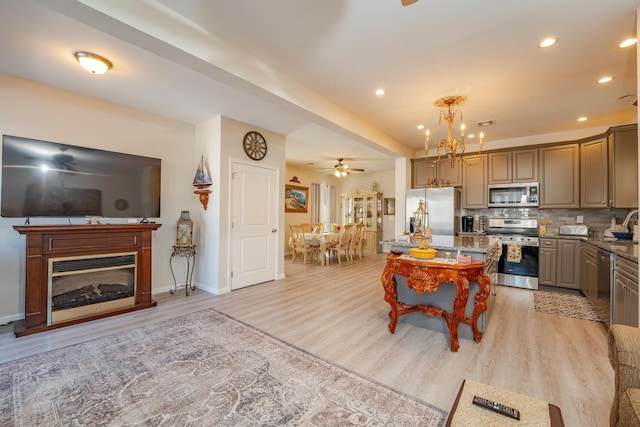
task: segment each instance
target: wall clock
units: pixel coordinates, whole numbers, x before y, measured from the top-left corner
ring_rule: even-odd
[[[243,142],[243,146],[244,150],[248,157],[254,160],[262,160],[266,156],[267,150],[267,143],[264,137],[259,133],[255,131],[249,131],[244,137]]]

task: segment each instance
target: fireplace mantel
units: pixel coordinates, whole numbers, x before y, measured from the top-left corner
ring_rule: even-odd
[[[50,225],[24,226],[13,226],[16,231],[26,236],[25,281],[25,319],[14,322],[14,333],[18,337],[78,323],[156,306],[151,294],[151,258],[152,253],[151,232],[159,228],[160,224],[143,224]],[[135,302],[131,307],[127,307],[53,324],[48,324],[47,314],[48,306],[48,271],[50,258],[112,254],[135,251],[137,259]]]

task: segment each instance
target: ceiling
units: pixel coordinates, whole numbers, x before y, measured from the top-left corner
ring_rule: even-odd
[[[406,8],[397,0],[138,0],[134,1],[74,0],[1,0],[0,11],[0,72],[9,74],[194,124],[221,114],[287,136],[286,162],[320,168],[332,167],[340,157],[351,166],[370,170],[393,169],[395,157],[410,157],[424,148],[424,131],[416,128],[420,123],[431,130],[432,141],[446,136],[445,124],[439,124],[434,100],[449,95],[466,95],[468,101],[461,107],[468,134],[478,132],[477,122],[494,119],[495,125],[484,128],[486,149],[575,139],[599,132],[614,124],[637,123],[637,72],[636,47],[621,49],[616,45],[636,33],[636,11],[640,0],[541,0],[529,2],[506,0],[421,0]],[[72,55],[75,50],[86,50],[108,57],[115,66],[106,75],[97,76],[81,71]],[[548,35],[558,38],[557,45],[543,50],[536,45]],[[609,84],[596,83],[605,74],[615,76]],[[475,151],[478,145],[468,137],[468,151]],[[386,93],[380,98],[373,93],[380,86]]]

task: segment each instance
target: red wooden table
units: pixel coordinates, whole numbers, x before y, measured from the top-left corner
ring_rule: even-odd
[[[489,277],[484,273],[485,262],[474,262],[467,264],[440,262],[412,258],[406,255],[400,255],[390,254],[387,258],[387,263],[382,275],[382,284],[385,291],[385,301],[389,303],[391,307],[389,329],[391,333],[395,333],[398,317],[413,312],[421,312],[427,315],[440,317],[445,320],[450,332],[451,352],[459,350],[458,333],[458,326],[460,322],[470,324],[475,342],[480,342],[482,335],[478,330],[477,321],[480,314],[487,310],[487,301],[490,291],[491,285]],[[427,292],[433,293],[437,291],[441,283],[451,283],[456,285],[456,294],[454,298],[452,313],[431,305],[408,305],[398,301],[395,274],[404,276],[407,286],[419,294]],[[469,282],[479,282],[480,289],[474,300],[474,309],[471,318],[465,317],[465,308],[467,304],[469,293]]]

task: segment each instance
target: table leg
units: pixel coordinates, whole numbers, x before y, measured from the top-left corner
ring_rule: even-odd
[[[450,331],[451,351],[453,352],[457,352],[459,348],[458,333],[458,328],[460,321],[465,321],[465,308],[468,300],[469,288],[469,284],[467,278],[461,277],[455,282],[457,289],[456,296],[454,300],[452,317],[451,315]]]
[[[483,272],[479,272],[477,281],[478,281],[480,287],[479,291],[474,299],[474,311],[470,322],[475,342],[480,342],[482,338],[482,334],[478,331],[477,320],[481,313],[487,310],[487,300],[491,290],[491,283],[489,277]]]
[[[174,257],[173,254],[170,258],[170,271],[171,271],[174,283],[174,290],[169,290],[170,294],[174,294],[177,290],[177,283],[172,265],[172,262]]]

